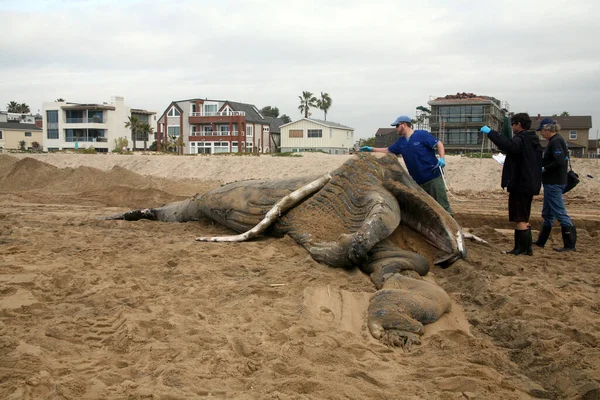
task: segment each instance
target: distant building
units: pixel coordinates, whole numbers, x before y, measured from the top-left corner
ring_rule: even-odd
[[[31,123],[12,122],[0,122],[0,151],[7,150],[17,150],[22,148],[32,150],[41,150],[43,139],[42,129]],[[24,143],[24,147],[20,145]]]
[[[271,133],[273,119],[265,118],[254,105],[226,100],[194,99],[174,101],[170,103],[158,120],[157,133],[157,146],[160,150],[169,144],[182,154],[208,154],[238,152],[246,152],[267,153],[276,151],[277,145],[273,140]]]
[[[272,146],[271,152],[281,152],[281,126],[285,124],[284,120],[278,117],[277,118],[273,117],[264,117],[268,122],[270,126],[270,131]]]
[[[144,141],[141,133],[137,134],[135,144],[132,139],[131,130],[125,127],[130,117],[135,116],[143,123],[148,123],[155,131],[156,123],[155,112],[138,109],[134,109],[124,104],[124,98],[119,96],[113,96],[110,103],[95,104],[63,102],[44,102],[42,107],[43,129],[43,151],[48,151],[81,148],[94,147],[97,152],[108,152],[115,148],[115,139],[124,138],[128,140],[128,149],[143,149]],[[152,142],[152,138],[148,138],[147,145]]]
[[[337,123],[314,119],[304,118],[281,126],[281,152],[288,152],[322,151],[331,154],[348,154],[354,145],[354,129]]]
[[[531,115],[532,121],[532,129],[537,129],[542,119],[547,118],[551,118],[557,122],[561,127],[559,134],[564,138],[568,145],[570,152],[573,156],[580,157],[588,156],[589,148],[589,132],[592,127],[592,116],[567,116],[563,117],[559,116],[543,116],[538,114],[535,116]],[[541,142],[543,147],[545,147],[548,141],[542,140]]]
[[[473,93],[458,93],[454,95],[449,95],[432,99],[428,103],[431,107],[431,114],[429,118],[431,133],[443,142],[446,150],[458,152],[480,149],[484,136],[479,133],[479,129],[485,124],[497,132],[502,130],[504,118],[508,111],[508,104],[490,96],[477,95]],[[487,140],[487,149],[494,148],[493,142]]]

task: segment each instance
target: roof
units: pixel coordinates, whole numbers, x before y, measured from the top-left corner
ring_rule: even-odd
[[[354,128],[337,123],[333,122],[310,118],[302,118],[302,119],[285,124],[280,126],[281,127],[293,124],[300,121],[305,120],[312,122],[329,127],[343,129],[354,130]]]
[[[566,140],[567,145],[569,149],[581,149],[586,147],[584,145],[573,142]],[[548,144],[548,140],[542,139],[540,139],[540,143],[543,148],[546,148]]]
[[[228,105],[235,111],[241,111],[245,113],[247,123],[248,122],[253,122],[262,123],[267,122],[265,117],[260,113],[255,105],[246,103],[235,102],[227,100],[217,100],[205,98],[192,98],[188,99],[172,101],[167,108],[160,117],[161,120],[168,110],[174,105],[181,111],[184,111],[179,107],[178,103],[183,102],[193,102],[197,101],[208,102],[213,102],[222,103],[223,106]]]
[[[116,110],[116,107],[108,105],[92,104],[66,103],[69,105],[61,106],[61,109],[68,110],[112,110],[112,111]]]
[[[152,115],[157,113],[153,111],[149,111],[140,109],[131,109],[131,113],[147,115]]]
[[[280,127],[281,126],[285,124],[284,120],[278,117],[272,117],[266,116],[265,119],[269,124],[270,126],[270,132],[273,133],[279,133],[281,132]]]
[[[561,129],[592,129],[592,116],[570,116],[566,117],[554,116],[547,116],[539,115],[537,116],[530,116],[532,120],[532,129],[536,129],[539,125],[540,121],[545,118],[551,118],[557,122],[561,127]]]
[[[381,136],[396,132],[396,128],[392,127],[393,128],[379,128],[376,133],[375,136]]]
[[[42,129],[38,127],[34,124],[21,123],[15,122],[0,122],[0,129],[16,130],[27,131],[42,131]]]
[[[473,93],[457,93],[454,95],[447,95],[442,97],[438,97],[428,102],[429,105],[437,105],[469,103],[473,104],[490,103],[494,103],[500,106],[500,101],[494,97],[482,95],[477,95]]]
[[[258,110],[255,106],[251,104],[228,101],[223,102],[227,104],[235,111],[241,111],[245,112],[246,121],[251,122],[266,122],[265,118]]]

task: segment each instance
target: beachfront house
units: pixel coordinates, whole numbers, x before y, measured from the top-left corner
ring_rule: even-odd
[[[588,155],[589,137],[589,132],[592,127],[592,120],[591,116],[544,116],[540,114],[536,116],[531,115],[532,123],[531,129],[537,129],[542,119],[547,118],[551,118],[557,122],[561,127],[559,133],[566,141],[572,156],[579,157],[583,157]],[[540,136],[542,146],[545,148],[547,141]]]
[[[348,154],[354,145],[354,129],[350,127],[333,122],[307,118],[303,118],[281,126],[281,152],[295,152],[320,151],[331,154]]]
[[[43,138],[42,129],[38,127],[35,123],[28,123],[11,121],[9,122],[0,122],[0,151],[13,150],[42,150],[42,146]]]
[[[272,134],[272,125],[280,125],[284,122],[277,118],[273,119],[263,116],[255,105],[224,100],[215,100],[195,98],[184,100],[172,101],[158,119],[157,132],[157,149],[167,149],[183,154],[210,154],[235,152],[256,153],[264,153],[277,152],[278,146]]]
[[[432,134],[442,141],[447,151],[454,152],[462,152],[472,150],[481,150],[483,140],[485,139],[484,148],[488,151],[496,147],[479,132],[482,126],[486,125],[497,131],[501,131],[504,122],[504,118],[509,108],[508,104],[493,97],[471,93],[459,93],[435,98],[428,102],[431,109],[429,120]]]
[[[128,139],[126,150],[143,149],[144,145],[143,132],[136,132],[134,144],[131,129],[124,127],[131,117],[135,117],[142,123],[148,123],[152,129],[156,130],[156,112],[139,109],[134,109],[126,105],[123,97],[113,96],[110,103],[94,104],[89,103],[55,102],[44,102],[42,108],[43,128],[43,145],[44,151],[50,151],[92,147],[98,152],[109,152],[115,149],[117,139],[121,138]],[[151,144],[154,138],[149,136],[146,141],[147,147]]]
[[[432,98],[428,103],[431,108],[417,107],[417,116],[413,120],[413,129],[426,129],[443,142],[446,150],[450,152],[461,153],[466,151],[481,150],[482,142],[485,138],[478,132],[482,125],[487,125],[498,132],[502,129],[504,117],[508,112],[508,104],[489,96],[478,95],[471,93],[456,93],[458,94]],[[377,129],[375,136],[375,147],[388,147],[398,139],[395,127],[386,127]],[[483,144],[488,152],[496,147],[487,139]]]

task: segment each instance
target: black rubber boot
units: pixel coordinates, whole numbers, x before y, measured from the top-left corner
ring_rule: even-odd
[[[561,226],[561,230],[564,246],[563,248],[558,248],[554,249],[558,252],[571,251],[576,251],[576,243],[577,235],[575,226]]]
[[[516,256],[521,255],[533,255],[532,247],[532,238],[531,229],[524,230],[515,230],[515,245],[514,249],[503,253],[507,254],[512,254]]]
[[[532,243],[539,247],[543,248],[551,234],[552,226],[549,226],[543,223],[539,232],[537,240]]]
[[[519,231],[515,229],[514,232],[514,246],[512,250],[508,251],[503,251],[504,254],[515,254],[515,253],[517,249],[518,239],[519,235],[518,233]]]

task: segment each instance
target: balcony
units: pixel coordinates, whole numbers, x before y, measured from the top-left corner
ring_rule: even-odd
[[[194,112],[190,113],[190,116],[195,117],[206,117],[225,116],[245,116],[246,114],[245,112],[241,111],[230,111],[228,112]]]
[[[190,113],[189,120],[189,124],[194,124],[225,123],[240,124],[244,122],[245,120],[246,113],[242,111],[218,112],[206,112],[203,111],[199,112],[194,112]]]
[[[106,122],[101,118],[66,118],[66,123],[75,124],[80,123],[78,124],[85,123],[89,123],[91,124],[96,123],[100,124]]]
[[[190,131],[189,134],[191,136],[238,136],[239,131],[230,131],[232,132],[226,131]]]

